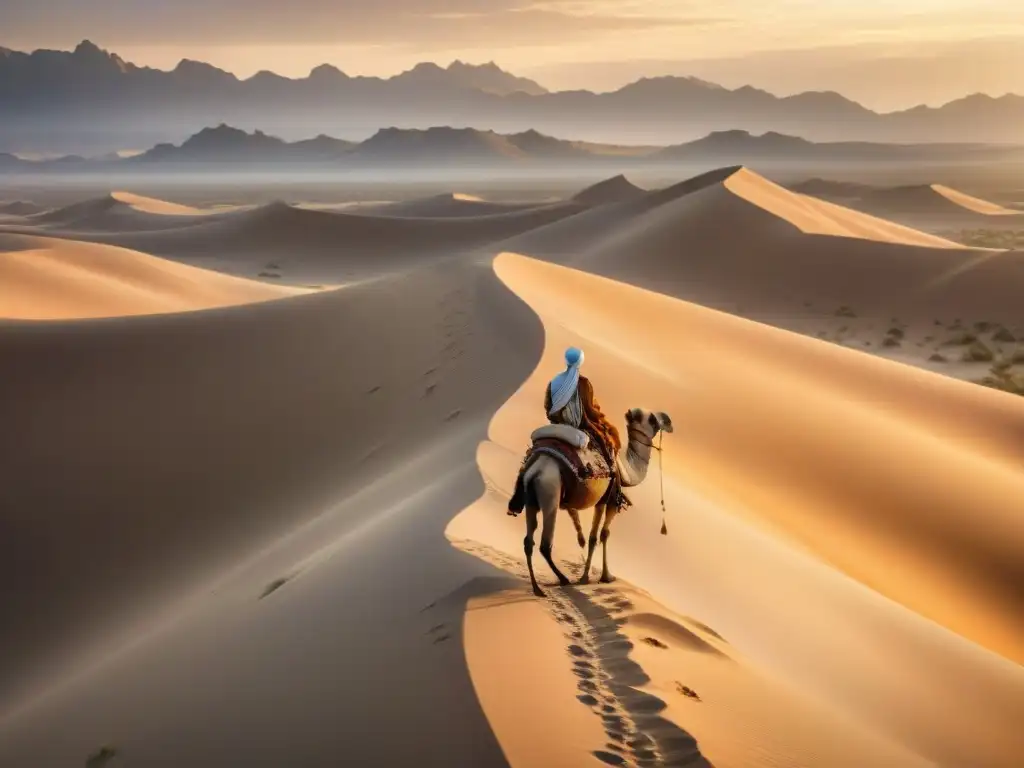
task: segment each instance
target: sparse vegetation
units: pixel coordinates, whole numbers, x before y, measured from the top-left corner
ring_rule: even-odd
[[[105,745],[88,757],[85,763],[86,768],[104,768],[116,757],[118,753],[116,748],[108,745]]]
[[[282,275],[265,271],[258,272],[258,277],[262,277],[276,279],[280,279]]]
[[[1010,352],[1009,358],[1012,364],[1019,364],[1024,365],[1024,349],[1018,349],[1011,353]]]
[[[901,327],[894,325],[887,330],[886,335],[898,340],[902,340],[904,338],[905,334],[904,330]]]
[[[902,346],[900,339],[890,335],[887,335],[882,342],[882,346],[888,348],[897,348]]]
[[[963,359],[966,362],[991,362],[994,358],[994,354],[992,350],[981,341],[974,341],[968,348],[964,350]]]
[[[1006,373],[987,376],[975,382],[984,386],[1024,397],[1024,376],[1014,375]]]
[[[993,340],[997,342],[1008,343],[1013,343],[1017,341],[1017,339],[1012,332],[1003,326],[999,326],[996,330],[992,337]]]
[[[1024,249],[1024,230],[965,229],[958,232],[945,233],[946,238],[971,247],[1003,249],[1007,250]]]
[[[835,313],[836,316],[841,317],[855,318],[857,315],[849,306],[843,305],[838,308]]]
[[[975,330],[979,333],[986,333],[992,330],[996,327],[995,324],[989,321],[979,321],[974,324]]]
[[[936,352],[929,357],[929,361],[944,363],[949,361],[945,356],[940,353]]]
[[[972,344],[978,341],[976,334],[968,332],[963,332],[955,335],[942,344],[945,346],[962,346]]]

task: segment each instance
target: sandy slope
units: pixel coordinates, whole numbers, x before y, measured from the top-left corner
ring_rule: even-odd
[[[141,196],[126,192],[113,192],[107,195],[25,217],[27,223],[52,229],[80,232],[96,232],[169,229],[195,223],[220,212],[214,210],[206,211],[161,200]]]
[[[0,214],[10,216],[26,216],[42,212],[45,209],[33,202],[21,200],[8,201],[0,202]]]
[[[642,197],[646,191],[631,183],[625,176],[620,174],[592,185],[578,192],[572,199],[577,202],[590,206],[598,206],[621,202]]]
[[[479,197],[462,193],[448,193],[428,197],[379,205],[362,207],[363,212],[386,216],[438,218],[482,216],[506,213],[540,207],[534,204],[499,203],[487,201]]]
[[[413,765],[427,755],[453,765],[500,766],[507,764],[473,693],[462,644],[463,606],[476,595],[506,588],[508,579],[493,567],[453,550],[442,534],[449,520],[481,493],[474,452],[492,414],[534,366],[542,342],[536,318],[501,286],[488,267],[451,264],[294,299],[197,313],[61,323],[0,325],[0,358],[19,374],[0,380],[5,476],[0,495],[0,660],[0,765],[77,766],[107,742],[135,764],[148,766],[295,765]],[[75,371],[76,387],[59,371]]]
[[[103,317],[174,312],[248,303],[295,295],[305,291],[237,278],[188,266],[117,247],[76,242],[44,237],[0,234],[0,317],[38,320],[64,318]]]
[[[931,189],[961,207],[973,212],[989,216],[1017,216],[1024,219],[1020,211],[1009,209],[994,203],[971,196],[946,186],[938,184],[932,184]]]
[[[1020,400],[576,272],[510,255],[497,259],[498,274],[542,316],[548,336],[544,364],[497,416],[477,457],[490,484],[508,492],[527,433],[537,422],[538,398],[566,343],[581,343],[607,413],[620,414],[633,404],[664,408],[678,424],[665,457],[670,537],[658,537],[657,489],[653,482],[635,492],[636,506],[615,527],[612,568],[676,610],[701,621],[654,619],[627,636],[653,635],[671,648],[664,653],[638,642],[632,655],[652,681],[644,688],[669,704],[665,714],[694,738],[714,765],[1013,765],[1024,744],[1015,722],[1024,691],[1024,629],[1019,589],[1024,542],[1016,501],[1024,485],[1020,466],[1024,413]],[[521,550],[522,522],[502,517],[503,493],[484,498],[452,523],[448,532],[463,548],[513,568]],[[638,602],[630,587],[616,587],[619,596],[569,598],[587,611],[604,600]],[[508,716],[497,731],[498,741],[515,740],[524,723]],[[571,527],[561,521],[560,557],[576,557]],[[704,698],[700,705],[675,692],[680,680]],[[510,648],[529,642],[527,626],[508,640]],[[647,599],[639,613],[666,614]],[[555,597],[554,615],[567,612]]]
[[[1024,227],[1024,213],[973,196],[941,184],[923,184],[919,185],[866,189],[851,197],[844,197],[842,204],[911,225],[937,231],[978,228],[992,228],[999,229]]]
[[[510,250],[560,262],[812,336],[818,335],[917,364],[934,365],[926,361],[940,346],[975,323],[1004,324],[1018,336],[1024,335],[1024,312],[1018,296],[1024,288],[1024,253],[974,250],[858,212],[788,191],[740,167],[721,169],[629,202],[605,206],[531,231],[502,244]],[[886,333],[896,326],[907,338],[896,347],[884,347]],[[958,350],[942,350],[946,356],[960,354]]]
[[[368,279],[385,272],[412,268],[431,258],[447,258],[577,214],[584,207],[571,202],[492,215],[427,218],[379,216],[361,211],[315,210],[277,202],[256,208],[228,213],[186,227],[167,231],[103,233],[89,238],[236,274],[255,275],[273,265],[284,281],[296,284],[319,284]]]

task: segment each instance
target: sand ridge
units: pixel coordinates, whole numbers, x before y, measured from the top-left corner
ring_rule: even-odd
[[[35,236],[0,234],[0,317],[27,320],[43,320],[152,314],[203,309],[283,298],[308,292],[304,289],[272,285],[196,268],[121,248]]]
[[[25,220],[26,224],[45,227],[50,230],[81,232],[111,232],[141,230],[159,230],[185,226],[225,213],[216,209],[204,210],[121,191],[116,191],[108,194],[55,209],[44,211],[27,216]]]

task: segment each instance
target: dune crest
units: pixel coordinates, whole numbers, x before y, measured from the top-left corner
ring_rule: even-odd
[[[223,213],[219,211],[207,211],[126,192],[113,192],[108,194],[55,209],[41,212],[28,217],[30,223],[42,225],[51,230],[110,232],[142,230],[160,230],[185,226]]]
[[[931,189],[953,202],[970,211],[990,216],[1017,216],[1024,219],[1024,214],[1018,210],[1009,209],[994,203],[971,196],[959,191],[940,184],[932,184]]]
[[[724,187],[738,196],[788,222],[806,234],[851,237],[880,242],[941,248],[964,248],[957,243],[811,197],[792,192],[745,168],[741,168],[723,182]]]
[[[166,313],[258,302],[306,293],[304,289],[276,286],[200,269],[118,247],[74,242],[44,237],[0,234],[0,317],[37,320],[101,317]]]
[[[115,201],[126,205],[131,209],[147,213],[170,216],[193,215],[200,215],[205,212],[197,208],[121,191],[115,191],[109,196]]]
[[[572,200],[588,205],[605,205],[637,198],[645,194],[644,190],[630,182],[623,174],[601,181],[582,190],[573,196]]]

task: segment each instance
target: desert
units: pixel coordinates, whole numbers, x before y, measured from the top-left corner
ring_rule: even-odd
[[[843,145],[848,157],[883,157],[870,172],[800,143],[731,134],[688,148],[686,166],[641,145],[550,144],[538,133],[511,141],[503,132],[390,130],[366,163],[300,174],[282,153],[354,152],[322,137],[311,147],[221,126],[201,159],[182,159],[190,140],[170,135],[146,171],[110,158],[73,173],[49,167],[0,176],[0,766],[359,766],[837,768],[867,766],[1018,768],[1024,757],[1024,253],[1011,241],[1024,215],[1002,170],[1010,148],[955,172],[897,149]],[[529,480],[525,514],[508,514],[518,475],[560,375],[579,369],[624,445],[617,465],[630,499],[598,539],[590,508],[579,510],[583,532]],[[531,590],[528,552],[544,596]],[[456,65],[440,72],[496,76]]]

